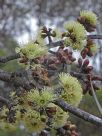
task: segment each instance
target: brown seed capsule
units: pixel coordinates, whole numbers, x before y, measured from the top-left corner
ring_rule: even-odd
[[[56,70],[57,68],[55,64],[50,64],[49,67],[50,68],[53,70]]]
[[[25,57],[25,58],[20,59],[19,62],[22,63],[26,63],[28,60],[29,59]]]
[[[63,129],[68,130],[70,126],[70,124],[66,123],[63,127]]]
[[[92,66],[88,66],[86,69],[87,72],[89,72],[94,69],[93,68]]]
[[[83,67],[87,67],[89,63],[89,59],[86,59],[83,63]]]
[[[63,34],[62,32],[62,38],[66,36],[66,35],[65,31]]]
[[[84,49],[85,53],[88,53],[89,51],[89,49],[87,47]]]
[[[73,62],[77,60],[74,58],[69,59]]]
[[[81,54],[82,58],[85,59],[87,54],[86,52],[82,51]]]
[[[62,64],[63,63],[66,63],[67,57],[63,56],[61,59]]]
[[[48,107],[47,109],[46,107],[46,112],[49,117],[51,117],[56,114],[57,109],[55,108],[57,107]]]
[[[70,124],[70,130],[72,131],[76,129],[76,127],[73,123],[71,126]]]

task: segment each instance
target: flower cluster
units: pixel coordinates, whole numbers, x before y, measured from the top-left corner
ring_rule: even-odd
[[[33,59],[34,58],[39,57],[46,54],[47,52],[47,48],[44,46],[42,46],[36,43],[31,42],[25,45],[23,46],[25,47],[21,47],[20,50],[21,55],[25,56],[29,59]]]
[[[64,27],[65,27],[65,29],[69,32],[65,32],[64,35],[64,37],[68,37],[65,39],[65,43],[64,41],[65,45],[69,46],[67,45],[72,46],[73,49],[81,50],[83,48],[84,44],[85,41],[84,41],[86,38],[86,32],[84,26],[79,23],[75,21],[71,21],[71,22],[66,23]]]
[[[92,25],[96,25],[97,21],[97,17],[96,14],[91,11],[84,11],[86,10],[80,12],[80,17],[84,18],[86,22],[88,22]]]
[[[16,130],[20,128],[19,127],[17,123],[12,120],[12,116],[13,115],[15,115],[9,111],[11,110],[9,110],[5,105],[0,112],[0,129],[2,133],[5,132],[5,134],[11,133],[15,133]],[[11,115],[9,114],[13,114]]]
[[[58,106],[52,103],[49,103],[47,107],[47,114],[49,115],[50,113],[50,117],[52,115],[51,119],[52,117],[52,122],[51,126],[54,128],[59,128],[65,125],[65,123],[66,123],[69,116],[67,112],[65,112]],[[54,115],[53,112],[50,111],[53,111],[54,108]],[[52,113],[52,114],[51,115],[51,113]]]
[[[87,43],[83,50],[82,49],[81,54],[83,58],[83,59],[87,56],[91,57],[92,56],[96,54],[99,50],[99,49],[95,43],[94,43],[92,39],[87,39]]]
[[[62,99],[70,104],[75,105],[73,106],[78,106],[81,100],[82,100],[82,95],[83,97],[82,92],[82,88],[79,82],[76,78],[71,76],[71,75],[65,73],[61,73],[60,75],[59,73],[59,77],[60,83],[61,85],[64,89],[61,94],[60,97]]]
[[[5,103],[7,107],[1,107],[0,112],[0,130],[8,132],[10,131],[14,132],[17,128],[18,130],[20,125],[23,125],[24,129],[28,132],[36,134],[40,136],[45,135],[49,135],[53,134],[58,135],[63,135],[78,136],[77,130],[75,125],[68,123],[69,119],[69,115],[66,111],[63,106],[59,107],[59,103],[56,103],[56,101],[62,100],[69,104],[77,107],[80,103],[84,94],[88,92],[92,96],[92,86],[95,91],[99,88],[95,82],[96,81],[102,81],[102,77],[93,74],[93,68],[90,64],[89,61],[86,57],[90,57],[97,53],[98,49],[92,38],[92,35],[87,36],[87,31],[90,32],[94,31],[96,27],[97,17],[95,14],[89,11],[80,11],[80,16],[77,21],[73,21],[66,23],[64,27],[65,27],[66,31],[61,35],[63,39],[54,43],[53,43],[52,39],[56,37],[57,33],[50,28],[44,27],[40,29],[36,39],[34,42],[30,42],[22,47],[17,48],[17,52],[20,58],[19,62],[27,65],[28,69],[24,71],[24,75],[18,72],[11,73],[10,80],[15,79],[14,87],[18,89],[10,95],[10,105],[6,101]],[[60,45],[57,49],[57,51],[49,50],[49,53],[44,43],[44,38],[48,38],[49,43],[45,44],[50,47]],[[77,50],[81,52],[80,53],[81,58],[78,59],[78,63],[76,65],[76,59],[73,54],[73,50]],[[20,84],[18,81],[19,79],[23,81]],[[24,80],[25,84],[21,85]],[[72,70],[76,68],[76,72]],[[17,78],[17,84],[15,83]],[[56,134],[51,132],[55,132],[56,130]],[[62,132],[59,134],[60,130]],[[69,46],[71,47],[64,47]],[[81,82],[78,81],[81,80]]]
[[[97,17],[96,14],[91,11],[83,10],[85,11],[81,11],[80,14],[79,18],[77,19],[80,23],[84,25],[85,29],[89,32],[95,31],[97,21]]]
[[[34,110],[31,110],[27,111],[23,120],[24,125],[28,130],[30,132],[34,132],[38,133],[42,131],[45,127],[46,126],[47,118],[45,115],[40,115],[40,113]]]
[[[32,89],[29,93],[28,91],[27,97],[27,100],[30,102],[34,103],[34,105],[37,109],[46,107],[47,106],[49,102],[53,101],[55,98],[54,94],[53,93],[51,88],[46,88],[42,89],[40,92],[36,89]]]
[[[89,59],[85,59],[84,62],[80,57],[78,60],[78,66],[81,72],[80,74],[84,75],[80,77],[84,79],[82,80],[83,84],[83,87],[82,85],[83,90],[83,94],[86,94],[88,92],[91,96],[92,94],[92,90],[90,80],[91,78],[92,85],[95,91],[98,90],[99,90],[99,85],[97,85],[96,81],[102,81],[102,77],[98,76],[100,75],[95,75],[93,72],[93,66],[89,65]]]

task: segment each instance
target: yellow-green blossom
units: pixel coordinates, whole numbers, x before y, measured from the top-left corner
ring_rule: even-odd
[[[46,127],[47,117],[44,115],[40,115],[40,113],[34,110],[30,110],[26,112],[28,113],[25,114],[24,122],[23,122],[25,127],[26,127],[29,132],[34,132],[39,133]]]
[[[81,41],[73,42],[69,37],[64,40],[64,43],[67,47],[69,45],[75,50],[82,50],[84,48],[86,41],[85,40]]]
[[[80,13],[80,17],[84,18],[88,23],[92,25],[96,25],[97,21],[97,15],[91,11],[83,10],[85,11],[81,11]]]
[[[0,130],[4,132],[4,131],[8,133],[13,133],[20,127],[14,123],[10,123],[2,121],[0,123]]]
[[[22,47],[20,51],[22,51],[20,52],[28,58],[31,59],[38,57],[39,57],[46,54],[47,52],[47,48],[44,46],[40,46],[39,44],[35,43],[31,43],[33,42],[29,43],[23,47]]]
[[[75,105],[73,106],[78,106],[81,100],[83,95],[82,94],[82,89],[80,84],[78,80],[76,79],[78,78],[73,77],[70,75],[66,73],[61,73],[60,75],[59,73],[59,78],[61,86],[63,86],[64,90],[62,92],[60,96],[60,98],[64,100],[70,104]]]
[[[20,48],[16,48],[16,52],[21,54],[21,57],[23,55],[27,57],[28,59],[32,59],[38,57],[39,57],[46,54],[47,52],[47,48],[43,45],[38,44],[40,43],[29,42],[29,43],[24,45],[24,46],[19,49]]]
[[[0,112],[0,119],[2,119],[6,118],[8,113],[9,113],[9,109],[5,106],[3,106],[3,108]]]
[[[65,40],[65,45],[68,46],[66,45],[72,46],[73,49],[77,49],[80,50],[84,47],[83,42],[84,39],[85,41],[86,37],[86,31],[84,27],[84,26],[79,23],[75,21],[71,21],[67,23],[64,25],[65,28],[68,32],[66,37],[67,37]]]
[[[34,103],[35,107],[40,108],[42,108],[43,106],[43,108],[47,106],[48,103],[54,100],[54,96],[53,92],[51,88],[44,88],[44,90],[43,88],[39,94],[39,91],[36,89],[32,89],[29,93],[28,91],[27,100]]]
[[[47,106],[50,107],[56,107],[56,112],[52,119],[52,127],[55,128],[59,128],[65,125],[65,123],[66,123],[69,116],[67,112],[63,111],[60,107],[52,103],[51,103]]]

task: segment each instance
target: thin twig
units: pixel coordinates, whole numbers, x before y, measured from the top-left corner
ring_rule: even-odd
[[[89,35],[86,37],[93,39],[102,39],[102,35]]]
[[[92,84],[91,77],[90,80],[91,89],[94,99],[99,111],[101,114],[102,116],[102,108],[99,102],[95,92]]]
[[[0,57],[0,63],[5,63],[12,60],[20,58],[20,54],[16,53],[18,54],[15,53],[15,54],[3,57]]]
[[[11,104],[9,100],[1,96],[0,97],[0,101],[1,103],[6,105],[6,106],[10,108]]]

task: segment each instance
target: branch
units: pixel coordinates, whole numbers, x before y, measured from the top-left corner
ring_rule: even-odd
[[[0,58],[0,63],[5,63],[12,60],[20,58],[20,54],[16,54],[15,52],[15,54],[3,57]]]
[[[54,47],[61,46],[63,44],[64,40],[60,40],[60,41],[50,43],[50,44],[47,44],[48,47],[50,45],[50,47]],[[87,38],[96,39],[100,39],[101,40],[102,39],[102,35],[87,35]]]
[[[102,119],[99,118],[84,111],[80,109],[74,107],[70,105],[65,103],[65,102],[61,100],[58,100],[54,101],[55,104],[59,106],[65,111],[69,112],[79,117],[84,120],[94,124],[98,126],[102,127]],[[20,86],[28,90],[32,89],[34,87],[28,82],[23,81],[20,77],[19,79],[13,78],[12,80],[11,74],[6,72],[1,71],[0,74],[0,80],[12,83],[14,85],[19,87]],[[7,103],[4,98],[3,100],[1,97],[1,101]]]
[[[89,35],[86,37],[93,39],[102,39],[102,35]]]
[[[9,100],[1,96],[0,97],[0,101],[1,103],[6,105],[6,106],[10,108],[11,106],[11,104]]]
[[[97,117],[82,110],[78,108],[74,107],[67,103],[66,103],[62,100],[56,100],[53,102],[64,110],[64,111],[69,112],[84,120],[93,124],[99,127],[102,127],[102,119]]]
[[[32,89],[32,85],[27,81],[26,81],[21,78],[12,77],[12,73],[4,72],[2,69],[0,72],[0,80],[5,81],[3,82],[8,82],[12,84],[16,87],[20,87],[20,86],[26,89],[27,90],[28,90]]]
[[[32,88],[37,87],[39,89],[41,89],[43,87],[41,86],[33,79],[33,83],[31,80],[31,82],[25,79],[26,80],[23,79],[22,74],[25,73],[27,74],[25,75],[29,74],[25,71],[23,71],[21,75],[21,73],[14,73],[16,72],[12,73],[6,72],[2,70],[0,70],[0,80],[4,81],[5,82],[12,83],[10,84],[16,87],[21,87],[27,90],[31,90]],[[18,75],[18,77],[15,76]]]

